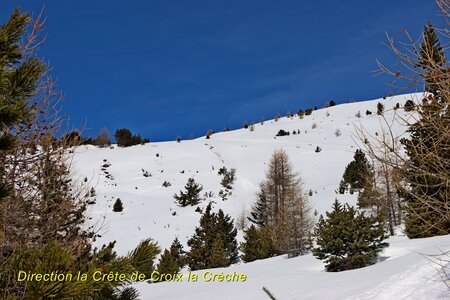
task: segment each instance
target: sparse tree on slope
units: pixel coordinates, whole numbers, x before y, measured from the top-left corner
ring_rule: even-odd
[[[340,185],[340,193],[343,190],[348,190],[350,187],[350,191],[358,190],[362,189],[365,185],[367,180],[373,176],[372,172],[372,168],[365,155],[360,149],[356,149],[354,156],[354,160],[347,165],[344,172],[343,176],[343,180]]]
[[[189,178],[187,183],[185,186],[185,192],[181,191],[180,190],[180,195],[175,194],[174,197],[177,201],[180,206],[185,207],[189,205],[193,206],[198,204],[201,200],[200,195],[200,193],[203,189],[202,185],[199,184],[195,182],[194,178]]]

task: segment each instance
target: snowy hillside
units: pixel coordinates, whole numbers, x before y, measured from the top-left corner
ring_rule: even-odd
[[[352,159],[357,146],[355,127],[363,126],[370,134],[381,134],[381,119],[376,113],[377,102],[384,103],[386,120],[391,121],[396,132],[402,134],[405,129],[394,115],[404,116],[404,109],[392,110],[398,102],[401,108],[408,98],[418,102],[422,94],[415,94],[341,105],[320,109],[301,119],[297,116],[254,124],[254,130],[244,129],[213,134],[209,140],[204,137],[193,140],[154,143],[126,148],[101,149],[90,146],[78,147],[75,152],[74,167],[77,176],[88,179],[88,183],[96,189],[96,203],[90,207],[88,212],[92,223],[100,229],[101,238],[96,241],[97,246],[116,240],[116,251],[120,254],[125,254],[136,246],[141,240],[150,237],[157,241],[164,250],[176,236],[184,244],[193,233],[200,216],[195,207],[180,208],[174,201],[173,195],[183,189],[190,176],[203,185],[203,192],[211,193],[199,206],[205,207],[209,201],[214,201],[214,209],[222,209],[236,219],[243,214],[247,216],[260,183],[264,177],[267,165],[274,150],[283,149],[287,152],[295,170],[299,173],[304,183],[305,192],[312,191],[311,204],[320,214],[330,209],[335,198],[352,204],[356,204],[356,195],[338,195],[336,191],[345,167]],[[428,252],[436,251],[435,244],[450,250],[450,237],[412,241],[400,236],[390,240],[391,246],[382,253],[384,261],[368,268],[332,274],[323,272],[323,264],[310,255],[289,260],[280,257],[225,268],[224,272],[246,272],[249,280],[244,283],[183,283],[139,284],[143,299],[265,299],[261,287],[265,286],[281,299],[341,299],[349,297],[356,299],[398,299],[411,296],[417,299],[438,298],[446,288],[439,282],[423,283],[426,278],[433,279],[435,275],[427,260],[413,251]],[[221,176],[216,173],[223,166],[236,169],[236,178],[231,195],[224,202],[219,196]],[[113,212],[112,207],[117,197],[123,201],[124,210],[120,213]],[[407,291],[399,290],[400,286],[390,287],[391,277],[400,281]],[[291,132],[289,136],[275,137],[280,129]],[[384,294],[385,289],[390,290],[391,294]],[[372,114],[366,116],[366,110],[370,110]],[[163,187],[165,181],[172,185]],[[242,230],[237,236],[242,240]],[[320,152],[315,151],[317,146],[321,148]]]

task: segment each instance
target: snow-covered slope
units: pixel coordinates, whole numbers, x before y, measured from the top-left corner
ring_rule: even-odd
[[[163,247],[168,247],[176,235],[184,244],[192,234],[200,216],[194,207],[181,208],[174,202],[173,195],[182,189],[190,176],[203,185],[203,192],[213,192],[199,206],[204,207],[210,201],[214,201],[214,209],[221,208],[234,218],[248,214],[260,182],[264,179],[267,165],[274,150],[283,149],[287,152],[294,168],[302,177],[305,191],[312,190],[311,203],[320,214],[329,209],[335,198],[353,204],[357,201],[355,195],[337,195],[336,191],[346,165],[350,162],[357,147],[356,127],[363,127],[371,134],[381,134],[382,119],[376,113],[376,104],[381,101],[385,108],[384,118],[393,124],[394,131],[401,135],[405,130],[398,118],[406,116],[402,108],[393,110],[397,102],[402,106],[408,99],[419,100],[422,94],[415,94],[341,105],[315,111],[301,119],[297,116],[290,118],[282,117],[276,122],[272,120],[254,125],[254,130],[246,129],[217,133],[207,140],[203,137],[193,140],[154,143],[126,148],[101,149],[90,146],[78,147],[75,152],[74,165],[76,174],[82,178],[86,177],[96,191],[96,203],[89,208],[90,222],[100,228],[101,237],[96,242],[98,246],[116,239],[116,252],[123,254],[132,249],[143,239],[152,237]],[[142,287],[143,299],[170,299],[169,294],[175,299],[191,295],[191,288],[206,297],[193,297],[188,299],[209,299],[208,295],[223,299],[265,299],[260,287],[267,283],[281,299],[299,299],[299,295],[310,295],[302,299],[332,298],[337,299],[360,294],[374,286],[387,280],[389,276],[402,276],[414,271],[402,262],[418,261],[406,247],[432,247],[434,240],[430,242],[400,241],[394,240],[387,252],[393,249],[401,249],[389,259],[370,268],[381,273],[370,280],[371,270],[366,269],[336,274],[324,273],[322,263],[309,256],[288,260],[280,257],[264,261],[230,267],[226,271],[234,269],[247,272],[250,279],[244,284],[157,284]],[[216,174],[221,166],[236,169],[236,180],[231,194],[225,202],[219,196],[221,175]],[[120,213],[113,212],[112,207],[117,197],[123,201],[124,211]],[[275,137],[280,129],[292,132],[289,136]],[[449,245],[450,238],[445,237],[435,241]],[[383,294],[372,294],[368,291],[367,297],[383,298]],[[164,181],[170,182],[171,186],[162,187]],[[146,171],[152,175],[147,178],[142,174]],[[321,152],[314,152],[317,146],[321,148]],[[366,115],[366,110],[372,111],[372,115]],[[290,292],[289,286],[298,286]],[[365,281],[358,279],[368,275]],[[230,294],[226,298],[225,289]],[[301,133],[293,135],[294,130]],[[361,117],[356,116],[359,110]]]

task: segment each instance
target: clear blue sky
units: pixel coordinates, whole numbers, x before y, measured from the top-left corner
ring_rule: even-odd
[[[390,64],[397,62],[384,44],[386,31],[402,40],[404,36],[401,30],[406,29],[416,38],[428,20],[438,21],[436,5],[433,0],[323,1],[267,1],[263,0],[245,1],[194,1],[151,1],[147,0],[119,1],[105,0],[49,1],[24,1],[3,1],[0,5],[0,19],[2,24],[17,5],[24,11],[38,13],[44,3],[48,38],[40,53],[51,65],[52,71],[65,95],[63,112],[70,117],[74,127],[86,127],[83,134],[96,136],[100,128],[106,126],[112,134],[117,128],[125,127],[152,140],[174,140],[177,135],[187,139],[191,133],[195,136],[204,135],[208,129],[221,130],[226,127],[239,128],[245,120],[249,122],[273,118],[275,114],[322,105],[330,99],[340,103],[350,99],[363,100],[381,97],[394,90],[385,84],[391,79],[386,76],[374,76],[377,58]]]

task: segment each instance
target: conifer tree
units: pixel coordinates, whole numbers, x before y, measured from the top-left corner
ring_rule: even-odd
[[[54,106],[60,99],[52,81],[48,76],[46,65],[35,56],[37,47],[41,42],[39,32],[43,27],[43,19],[40,15],[34,20],[16,10],[5,24],[0,27],[0,212],[0,299],[137,299],[137,291],[125,286],[123,281],[44,281],[17,282],[17,271],[22,270],[35,274],[50,274],[54,272],[76,275],[79,271],[91,275],[96,271],[125,273],[128,277],[135,271],[147,273],[155,256],[159,251],[157,245],[148,240],[144,241],[127,256],[117,256],[112,249],[113,244],[91,252],[91,241],[95,235],[88,226],[81,226],[85,222],[86,190],[78,189],[71,176],[70,167],[66,160],[68,155],[67,146],[53,138],[61,123],[57,122],[59,108]]]
[[[270,230],[266,227],[257,228],[253,223],[244,233],[244,242],[241,243],[240,248],[242,252],[241,259],[246,262],[250,262],[255,260],[268,258],[278,254],[273,244]]]
[[[121,147],[128,147],[133,145],[133,141],[132,139],[133,137],[131,131],[125,128],[119,128],[121,129],[117,129],[114,135],[115,138],[117,142],[117,145]]]
[[[229,264],[229,259],[228,259],[226,254],[225,247],[221,234],[218,234],[214,240],[211,250],[211,256],[209,260],[209,268],[227,267]]]
[[[355,152],[353,161],[348,164],[345,169],[343,176],[343,181],[340,185],[340,191],[342,191],[345,185],[345,190],[348,190],[350,186],[350,191],[363,189],[362,188],[366,185],[366,181],[372,177],[372,167],[365,156],[365,155],[359,148]]]
[[[450,217],[448,213],[450,189],[450,138],[449,134],[450,124],[450,106],[430,95],[427,101],[423,103],[418,111],[420,116],[417,122],[409,127],[410,138],[405,138],[400,141],[405,147],[408,157],[406,168],[402,171],[403,178],[408,185],[400,190],[405,199],[406,209],[405,227],[407,235],[411,238],[416,238],[447,234],[450,234]]]
[[[234,226],[233,221],[229,215],[225,215],[224,212],[220,209],[216,216],[216,230],[220,236],[222,240],[225,255],[228,261],[228,265],[237,262],[238,258],[238,248],[236,238],[237,234],[237,230]]]
[[[36,85],[43,75],[45,70],[45,64],[35,56],[24,56],[19,47],[20,40],[24,34],[31,19],[27,14],[21,14],[17,8],[5,24],[0,27],[0,121],[0,201],[7,193],[8,189],[8,185],[5,181],[4,172],[3,158],[7,151],[14,147],[16,140],[12,133],[14,127],[23,125],[33,116],[31,107],[27,101],[36,93]]]
[[[198,204],[201,200],[200,195],[200,193],[203,189],[202,185],[199,184],[195,182],[194,178],[189,178],[187,183],[185,186],[185,192],[181,191],[180,190],[180,195],[175,194],[173,197],[175,198],[180,206],[185,207],[189,205],[193,206]]]
[[[169,249],[165,249],[163,253],[160,258],[157,269],[160,274],[166,273],[164,274],[171,274],[178,273],[182,269],[185,264],[185,259],[184,255],[183,247],[177,238],[175,238],[171,245]]]
[[[347,205],[343,206],[336,200],[333,205],[333,210],[326,213],[326,220],[321,214],[315,230],[317,247],[313,249],[313,253],[317,258],[325,261],[327,271],[336,272],[364,267],[374,263],[378,252],[389,244],[382,241],[387,237],[384,231],[382,223],[376,217],[367,217],[362,213],[358,213],[354,208]]]
[[[116,212],[122,212],[123,210],[123,206],[122,202],[120,198],[117,198],[113,206],[113,211]]]
[[[234,227],[232,219],[221,210],[217,214],[211,211],[212,210],[211,203],[209,203],[200,219],[200,226],[195,229],[195,233],[188,241],[189,250],[186,257],[188,263],[191,270],[203,269],[212,267],[212,263],[211,260],[213,252],[213,244],[217,249],[219,246],[216,238],[220,236],[223,254],[225,255],[227,262],[227,266],[237,260],[237,243],[236,239],[237,231]],[[218,259],[218,251],[216,248],[215,259]]]
[[[436,70],[441,69],[445,65],[446,61],[445,52],[444,48],[440,44],[438,36],[434,28],[429,21],[428,24],[424,26],[423,41],[420,47],[420,56],[418,61],[417,66],[423,69],[424,73],[423,75],[426,82],[425,87],[425,91],[432,93],[437,97],[438,96],[437,92],[441,83],[437,80],[442,77],[440,74],[436,74]]]
[[[260,191],[258,192],[257,199],[253,206],[252,205],[252,210],[250,214],[252,216],[248,217],[248,220],[260,227],[265,227],[263,226],[268,225],[268,215],[270,212],[268,211],[268,207],[267,198],[265,194],[265,190],[261,184],[260,186]]]
[[[187,243],[190,248],[187,254],[187,261],[191,270],[205,269],[209,267],[209,259],[211,256],[211,250],[214,240],[214,239],[217,234],[215,230],[215,221],[216,217],[214,212],[210,211],[212,211],[211,202],[206,208],[200,219],[199,227],[196,227],[194,235],[189,239]]]

